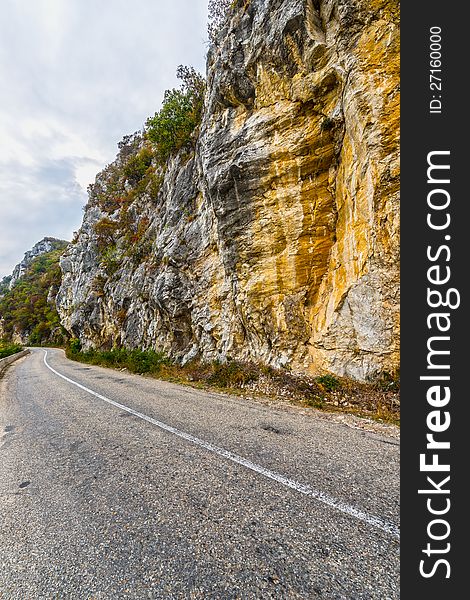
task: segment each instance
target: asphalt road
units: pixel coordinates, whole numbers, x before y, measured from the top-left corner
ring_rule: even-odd
[[[9,599],[231,599],[399,599],[399,523],[398,441],[382,434],[359,430],[326,418],[220,394],[214,394],[151,379],[68,361],[61,350],[48,350],[46,367],[43,350],[37,349],[8,368],[0,382],[0,599]]]

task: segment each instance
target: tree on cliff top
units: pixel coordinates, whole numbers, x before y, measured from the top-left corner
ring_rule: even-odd
[[[193,133],[200,124],[204,99],[205,85],[205,79],[191,67],[178,66],[177,76],[182,82],[180,88],[165,91],[162,107],[154,116],[147,119],[145,132],[146,136],[155,146],[157,158],[162,165],[173,155],[185,146],[190,144],[193,138]]]

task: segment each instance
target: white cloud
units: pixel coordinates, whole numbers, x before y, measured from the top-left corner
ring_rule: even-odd
[[[0,277],[8,273],[36,241],[47,235],[69,238],[79,226],[86,197],[84,191],[100,169],[114,158],[118,141],[125,135],[141,128],[147,117],[158,109],[165,89],[177,85],[175,73],[178,64],[190,64],[204,71],[206,0],[174,0],[170,3],[159,0],[110,0],[103,2],[91,0],[3,0],[0,27],[0,197]]]
[[[102,162],[94,160],[84,159],[78,162],[75,171],[76,180],[85,193],[90,184],[94,182],[96,174],[102,166]]]

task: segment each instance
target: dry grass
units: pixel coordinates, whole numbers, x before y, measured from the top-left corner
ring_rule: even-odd
[[[384,423],[399,425],[400,421],[399,375],[384,374],[375,380],[365,383],[328,374],[317,377],[296,374],[284,369],[278,369],[264,365],[237,361],[203,363],[199,361],[193,361],[183,366],[173,363],[160,352],[122,349],[104,352],[95,351],[81,352],[69,350],[66,355],[75,360],[115,368],[125,368],[132,372],[144,374],[164,380],[208,390],[219,390],[247,397],[260,396],[275,401],[294,404],[332,412],[350,413],[359,416],[371,418]]]

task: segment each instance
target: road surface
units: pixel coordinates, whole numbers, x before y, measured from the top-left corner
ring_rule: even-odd
[[[68,361],[60,349],[33,349],[31,354],[8,368],[0,382],[0,599],[217,599],[399,599],[399,447],[396,438],[357,429],[301,410],[266,406],[257,402],[184,387],[130,374]]]

